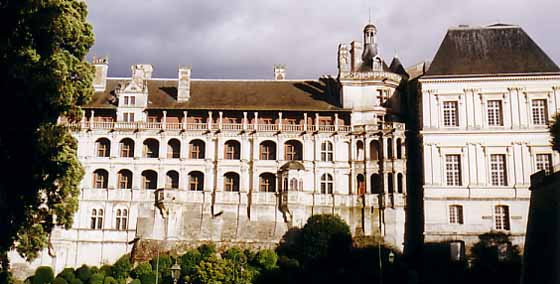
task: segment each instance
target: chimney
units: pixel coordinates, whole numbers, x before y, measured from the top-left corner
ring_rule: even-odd
[[[179,102],[184,102],[189,101],[190,97],[191,73],[192,68],[190,66],[188,67],[180,67],[178,71],[178,75],[177,100]]]
[[[274,79],[277,80],[285,80],[286,74],[286,69],[285,65],[274,65]]]
[[[153,68],[153,66],[149,64],[136,64],[131,66],[132,76],[132,80],[136,82],[139,85],[143,85],[145,81],[152,78]]]
[[[103,57],[97,58],[93,55],[92,64],[94,65],[95,69],[95,73],[93,83],[94,88],[96,92],[101,92],[105,90],[106,89],[106,85],[108,70],[108,57]]]
[[[362,63],[361,54],[362,56],[362,45],[361,43],[356,41],[352,41],[351,44],[351,52],[350,50],[351,56],[351,67],[352,71],[358,71]]]

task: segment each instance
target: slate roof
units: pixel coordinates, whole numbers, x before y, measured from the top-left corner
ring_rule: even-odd
[[[148,109],[188,109],[211,110],[241,110],[316,111],[340,111],[338,84],[334,78],[322,78],[315,81],[311,80],[305,81],[283,81],[203,80],[196,79],[191,81],[191,96],[188,102],[177,102],[177,80],[169,80],[153,79],[147,81],[148,95]],[[126,84],[131,79],[108,79],[106,90],[102,92],[96,92],[91,101],[85,108],[116,108],[116,99],[115,90],[121,84]]]
[[[424,77],[471,76],[505,75],[539,73],[560,73],[560,69],[527,34],[521,27],[502,24],[496,24],[491,26],[481,27],[462,27],[449,29],[427,72]]]

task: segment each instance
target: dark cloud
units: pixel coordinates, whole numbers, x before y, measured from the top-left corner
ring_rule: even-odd
[[[149,63],[154,65],[155,76],[174,78],[180,65],[192,65],[194,78],[271,78],[272,66],[277,63],[288,65],[288,78],[316,78],[322,74],[336,74],[336,50],[338,43],[361,39],[361,29],[368,20],[368,9],[372,8],[373,22],[378,26],[380,51],[388,61],[396,52],[404,64],[408,66],[433,57],[448,27],[460,24],[483,25],[499,22],[521,25],[555,62],[560,63],[560,18],[556,15],[560,8],[560,0],[529,1],[511,0],[483,0],[459,1],[439,0],[405,1],[338,0],[334,1],[268,0],[264,1],[236,0],[209,0],[203,1],[187,0],[89,0],[89,20],[93,24],[97,42],[90,53],[110,56],[110,76],[130,76],[130,64]]]

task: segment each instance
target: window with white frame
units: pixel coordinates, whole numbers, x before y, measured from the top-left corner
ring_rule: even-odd
[[[461,186],[461,174],[460,155],[456,154],[451,154],[449,155],[445,155],[446,178],[446,185],[451,186]]]
[[[128,210],[126,209],[117,209],[116,212],[116,230],[127,230],[128,212]]]
[[[124,114],[123,112],[123,121],[128,122],[134,122],[134,113],[125,112]]]
[[[532,108],[532,116],[533,124],[536,125],[547,125],[547,116],[548,118],[547,110],[546,99],[534,99],[536,100],[532,100],[531,104]]]
[[[463,217],[463,206],[459,205],[450,205],[449,208],[449,220],[450,224],[464,224]]]
[[[324,141],[321,145],[321,161],[333,161],[333,145],[332,143],[328,141]]]
[[[443,114],[444,126],[449,127],[458,126],[458,102],[456,101],[447,101],[443,102]]]
[[[490,157],[491,182],[491,185],[496,186],[507,186],[507,179],[506,160],[506,156],[503,154],[491,154]]]
[[[496,230],[510,230],[510,224],[509,207],[504,205],[497,205],[499,206],[495,206],[495,226]]]
[[[103,209],[92,209],[91,218],[90,229],[102,229],[103,227],[103,217],[104,213]]]
[[[552,171],[552,155],[550,154],[537,154],[536,157],[536,165],[537,171],[545,170],[548,174],[549,173]]]
[[[500,100],[489,100],[488,102],[487,100],[487,105],[488,125],[491,126],[503,126],[503,120],[502,101]]]
[[[320,182],[321,190],[321,194],[332,194],[333,192],[333,176],[327,173],[321,176],[321,184]]]

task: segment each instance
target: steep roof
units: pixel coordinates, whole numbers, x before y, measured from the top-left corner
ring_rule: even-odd
[[[272,110],[299,111],[335,111],[340,110],[338,92],[338,86],[335,80],[331,78],[322,78],[315,81],[280,81],[216,80],[191,80],[190,99],[186,102],[177,102],[177,80],[167,80],[153,79],[147,81],[148,95],[148,109],[183,109],[236,110]],[[115,90],[121,84],[126,84],[131,79],[108,79],[106,91],[96,93],[86,108],[116,108],[116,101]]]
[[[462,27],[449,29],[427,72],[425,77],[469,76],[480,75],[505,75],[539,73],[560,73],[560,69],[527,34],[521,27],[502,24],[497,24],[485,27]]]

